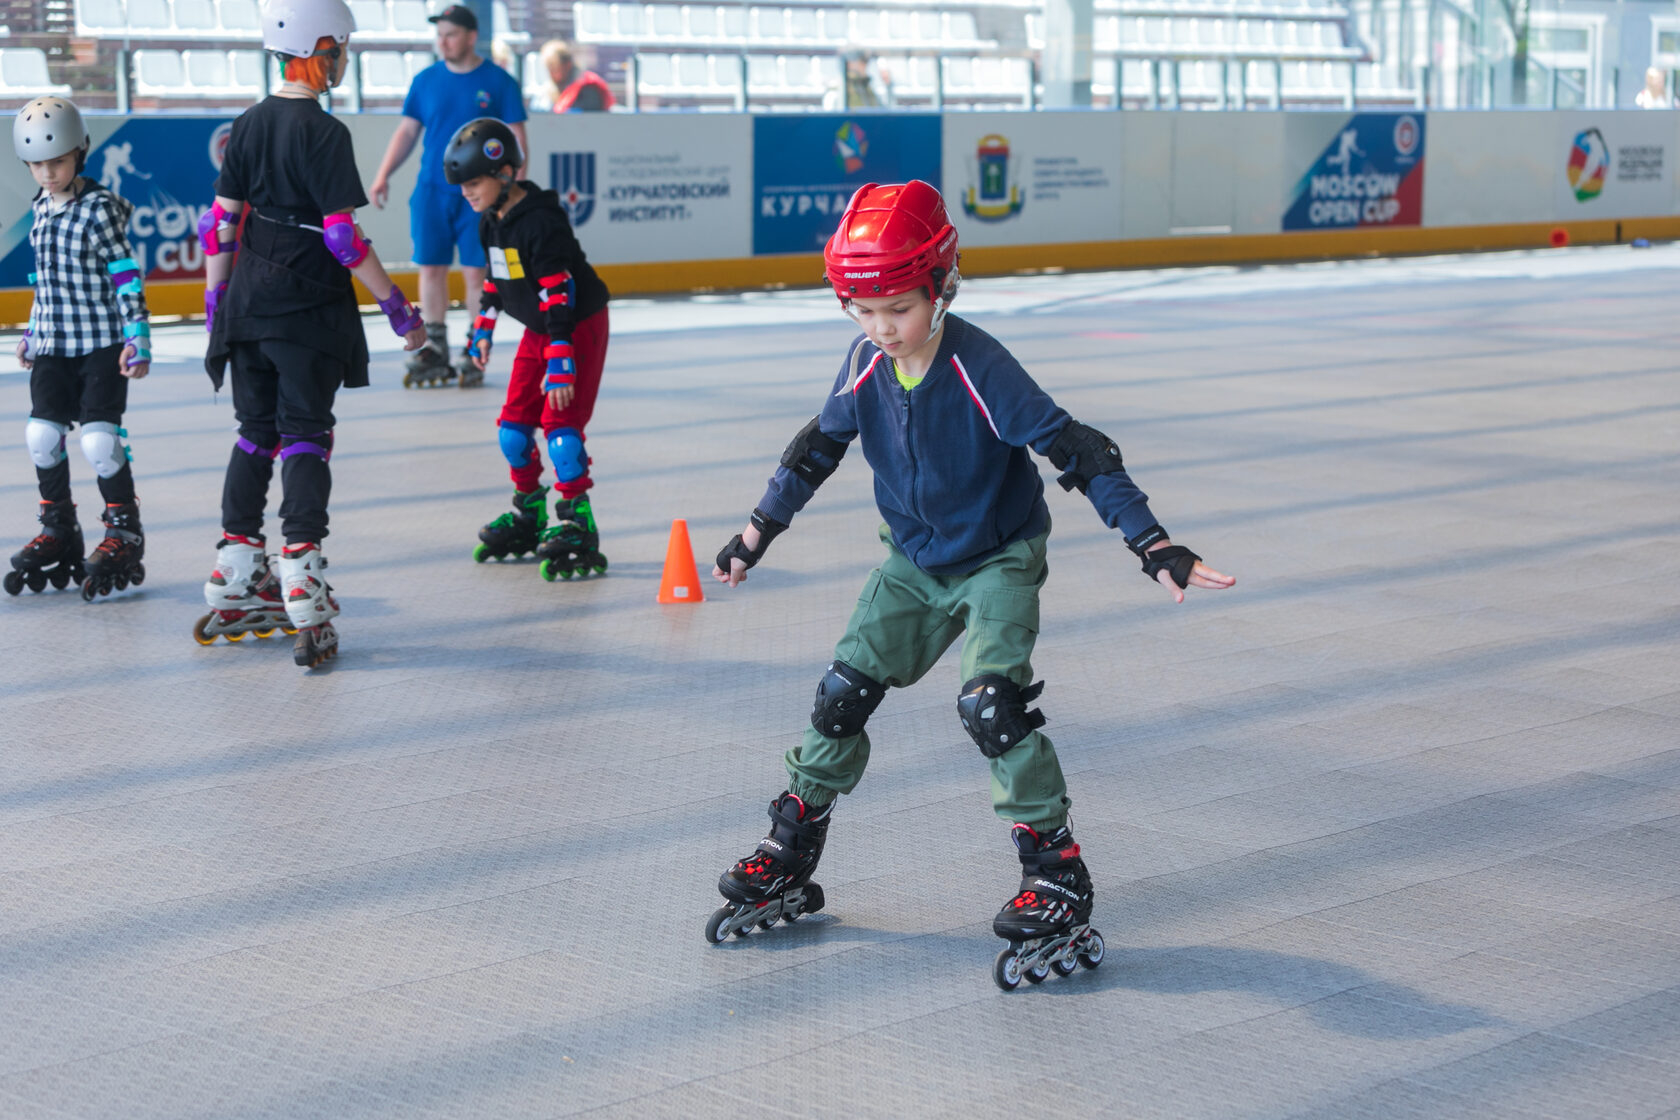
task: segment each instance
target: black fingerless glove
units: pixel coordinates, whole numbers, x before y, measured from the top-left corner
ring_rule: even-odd
[[[1195,564],[1203,558],[1186,548],[1175,544],[1149,552],[1150,546],[1168,538],[1167,531],[1157,523],[1127,541],[1128,546],[1141,559],[1143,573],[1152,581],[1156,581],[1159,573],[1164,570],[1168,571],[1175,584],[1181,589],[1186,589]]]
[[[741,534],[736,534],[720,552],[716,559],[716,567],[726,574],[730,573],[732,560],[740,558],[746,569],[751,569],[763,556],[774,539],[788,528],[788,524],[777,521],[755,507],[750,519],[752,525],[760,531],[759,547],[755,550],[748,549]]]

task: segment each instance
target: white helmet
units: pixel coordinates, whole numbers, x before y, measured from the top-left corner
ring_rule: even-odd
[[[30,101],[15,115],[13,131],[14,149],[19,159],[29,163],[50,160],[88,146],[89,136],[80,112],[73,103],[63,97],[45,96]]]
[[[307,58],[316,54],[316,43],[323,37],[329,37],[339,44],[345,43],[356,28],[355,19],[345,0],[267,0],[262,9],[262,39],[265,50],[296,58]]]

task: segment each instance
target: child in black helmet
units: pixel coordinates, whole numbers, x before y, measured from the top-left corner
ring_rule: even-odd
[[[490,266],[474,328],[475,363],[487,366],[495,323],[504,310],[525,327],[511,370],[506,399],[499,418],[499,442],[516,487],[511,509],[482,528],[475,560],[537,553],[545,580],[601,573],[607,569],[588,492],[592,485],[584,431],[594,408],[608,343],[608,289],[589,264],[555,193],[512,177],[523,158],[511,128],[495,118],[479,118],[458,129],[444,155],[444,174],[480,216],[480,234]],[[544,431],[560,494],[553,525],[549,527],[535,432],[539,423]]]

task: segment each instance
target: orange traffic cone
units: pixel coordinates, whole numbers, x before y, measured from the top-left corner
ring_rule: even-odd
[[[660,604],[703,602],[704,597],[694,559],[685,519],[674,519],[671,531],[661,584],[657,599]]]

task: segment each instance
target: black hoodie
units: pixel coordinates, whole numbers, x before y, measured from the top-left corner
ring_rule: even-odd
[[[541,189],[535,182],[519,181],[526,195],[499,220],[490,210],[480,218],[479,235],[488,257],[489,275],[481,300],[481,309],[495,308],[506,312],[528,328],[557,341],[570,342],[574,324],[605,308],[610,297],[606,286],[590,266],[555,192]]]

